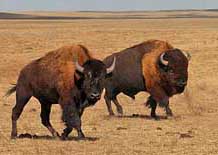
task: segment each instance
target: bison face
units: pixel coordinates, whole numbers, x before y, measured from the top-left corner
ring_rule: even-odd
[[[104,81],[107,76],[107,75],[111,74],[115,67],[115,58],[113,64],[108,68],[106,68],[106,65],[102,62],[103,61],[91,59],[93,60],[89,60],[82,66],[80,66],[77,62],[76,64],[76,68],[77,70],[80,74],[82,78],[81,89],[83,89],[83,90],[87,97],[88,101],[89,101],[94,104],[95,102],[99,100],[104,87]]]
[[[173,93],[181,93],[184,91],[186,84],[187,86],[188,74],[188,62],[190,58],[190,55],[181,51],[182,50],[176,49],[171,49],[173,50],[165,51],[167,52],[161,54],[159,60],[159,64],[162,81],[163,79],[167,84],[169,86],[173,89]]]

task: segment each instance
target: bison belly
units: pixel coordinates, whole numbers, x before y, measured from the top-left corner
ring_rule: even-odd
[[[33,96],[37,98],[39,100],[44,102],[48,102],[54,104],[58,103],[59,95],[57,91],[56,85],[57,77],[58,77],[55,71],[49,70],[48,68],[40,66],[37,61],[33,61],[32,63],[28,65],[22,70],[18,80],[18,86],[23,88],[27,91],[31,91]]]
[[[56,90],[55,88],[53,89],[48,89],[38,90],[34,90],[33,95],[35,97],[40,100],[41,100],[45,102],[47,102],[51,104],[57,104],[59,99],[59,95]]]

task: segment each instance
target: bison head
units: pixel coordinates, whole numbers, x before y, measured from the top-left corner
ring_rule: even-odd
[[[80,81],[81,88],[85,94],[89,102],[95,103],[98,99],[99,100],[104,87],[104,81],[107,76],[111,74],[115,67],[115,63],[116,61],[115,57],[114,60],[112,64],[109,68],[106,68],[106,66],[102,61],[94,59],[89,60],[84,63],[83,66],[80,66],[77,62],[76,65],[76,69],[82,77]]]
[[[164,81],[166,89],[168,89],[170,94],[181,93],[184,91],[186,84],[187,86],[188,74],[188,62],[190,58],[190,55],[187,53],[180,51],[182,50],[176,49],[172,49],[168,51],[166,51],[160,55],[159,60],[159,66],[161,79]]]

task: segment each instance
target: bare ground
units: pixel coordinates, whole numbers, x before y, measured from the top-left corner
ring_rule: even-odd
[[[218,115],[218,93],[216,89],[218,85],[217,79],[218,75],[218,18],[208,19],[195,18],[197,19],[150,19],[144,20],[140,19],[130,20],[61,20],[57,21],[53,20],[0,20],[0,96],[3,96],[11,83],[15,83],[21,69],[26,64],[32,60],[40,57],[50,50],[55,49],[61,46],[71,44],[83,44],[91,49],[97,58],[103,59],[106,56],[112,53],[149,39],[157,39],[169,41],[174,46],[190,52],[192,56],[190,64],[189,73],[190,77],[188,87],[184,94],[179,95],[172,98],[170,103],[174,113],[174,118],[164,119],[165,114],[160,107],[157,113],[163,117],[160,121],[151,120],[149,116],[150,110],[143,106],[148,94],[144,93],[138,94],[135,101],[123,95],[119,95],[119,99],[124,109],[124,117],[109,117],[107,113],[106,106],[103,100],[99,101],[95,107],[88,108],[85,112],[83,118],[83,129],[88,139],[81,141],[75,140],[76,132],[72,132],[70,140],[66,141],[62,141],[52,138],[46,128],[41,125],[40,116],[40,108],[39,104],[35,99],[31,99],[18,122],[18,133],[29,133],[35,135],[32,140],[27,138],[14,140],[10,140],[11,124],[11,110],[15,101],[15,94],[8,98],[0,98],[0,154],[112,154],[189,154],[193,155],[208,154],[218,154]],[[61,121],[61,113],[59,105],[54,105],[52,110],[51,119],[54,126],[60,133],[64,127]]]

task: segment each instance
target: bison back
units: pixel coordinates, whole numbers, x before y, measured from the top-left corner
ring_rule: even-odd
[[[44,56],[38,59],[33,61],[22,69],[19,76],[17,84],[18,87],[23,87],[28,90],[31,90],[32,94],[37,98],[42,98],[47,101],[53,103],[57,102],[58,98],[59,98],[59,94],[64,95],[68,95],[71,91],[74,86],[75,63],[76,59],[82,66],[83,62],[84,64],[87,60],[92,58],[88,50],[84,46],[80,45],[75,45],[71,46],[66,46],[50,52]]]
[[[112,62],[114,57],[116,57],[116,64],[115,68],[111,77],[106,79],[106,90],[108,94],[113,96],[116,95],[121,92],[131,97],[136,94],[140,91],[144,91],[146,90],[145,83],[142,72],[142,66],[141,61],[144,54],[150,51],[151,46],[146,45],[145,43],[141,43],[130,48],[128,48],[120,52],[112,54],[104,59],[103,62],[109,67]]]

